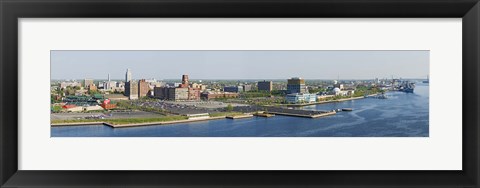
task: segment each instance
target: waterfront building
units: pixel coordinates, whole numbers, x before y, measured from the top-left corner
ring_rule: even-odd
[[[259,81],[257,85],[258,89],[258,91],[265,91],[269,92],[272,91],[272,81],[267,81],[263,80],[265,81]]]
[[[294,77],[292,78],[287,80],[287,93],[291,94],[294,93],[306,93],[307,91],[305,83],[305,80],[299,77]]]
[[[149,90],[150,90],[149,83],[146,82],[145,79],[142,79],[138,81],[138,96],[139,98],[142,97],[148,96]]]
[[[223,92],[232,92],[236,93],[241,92],[243,91],[243,87],[241,86],[225,86],[223,90],[225,91]]]
[[[300,93],[293,93],[291,94],[287,94],[286,97],[286,102],[289,103],[311,103],[316,102],[317,98],[317,96],[316,94]]]
[[[352,89],[346,90],[341,90],[341,89],[337,87],[333,89],[333,94],[336,96],[349,96],[353,95],[355,90],[350,90]]]
[[[86,79],[88,78],[84,79],[84,86],[87,87],[91,85],[94,85],[94,80],[92,79]]]
[[[317,101],[324,101],[328,98],[334,97],[336,95],[317,95]]]

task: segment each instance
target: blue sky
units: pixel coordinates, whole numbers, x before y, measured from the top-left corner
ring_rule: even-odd
[[[82,79],[87,78],[106,79],[108,74],[114,79],[124,79],[126,69],[130,68],[134,79],[148,78],[165,79],[180,79],[182,74],[188,74],[191,79],[284,79],[292,77],[300,77],[308,79],[358,79],[389,78],[393,77],[410,78],[425,78],[429,73],[429,51],[51,51],[51,79]]]

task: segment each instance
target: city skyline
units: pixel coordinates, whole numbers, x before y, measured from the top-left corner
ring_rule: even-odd
[[[127,69],[132,71],[132,79],[153,78],[160,80],[178,80],[178,74],[188,74],[194,80],[246,80],[259,79],[279,80],[294,77],[301,77],[307,80],[365,80],[377,78],[381,79],[386,78],[424,79],[429,73],[429,51],[51,51],[51,80],[80,80],[86,78],[101,80],[106,80],[109,73],[112,80],[124,80]],[[75,67],[75,71],[68,71],[71,67]]]

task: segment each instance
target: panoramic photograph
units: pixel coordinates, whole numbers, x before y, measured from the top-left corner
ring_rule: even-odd
[[[131,51],[75,50],[69,51],[55,50],[50,52],[51,60],[50,107],[51,137],[429,137],[429,76],[430,52],[426,50],[305,50],[274,50],[270,51],[256,50],[227,50]]]

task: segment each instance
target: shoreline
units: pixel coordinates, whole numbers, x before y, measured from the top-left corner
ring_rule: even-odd
[[[78,126],[97,125],[108,126],[112,128],[122,128],[135,127],[146,126],[165,125],[183,123],[206,121],[224,119],[241,119],[254,117],[254,114],[243,114],[245,115],[229,116],[220,116],[198,119],[193,119],[177,120],[171,121],[149,122],[142,123],[120,124],[112,124],[106,121],[86,122],[62,123],[51,124],[51,127],[59,127]],[[303,118],[317,118],[326,116],[335,115],[337,112],[329,112],[313,115],[294,114],[286,113],[272,113],[270,114],[276,115],[291,116]]]
[[[321,101],[312,103],[298,104],[285,104],[285,106],[290,107],[298,107],[314,105],[330,103],[339,102],[341,102],[353,100],[362,99],[366,98],[365,96],[362,96],[358,97],[354,97],[341,99],[335,100],[325,101]],[[378,95],[379,94],[370,94],[372,95],[367,95],[367,97]]]
[[[190,119],[169,121],[151,122],[140,123],[124,124],[117,124],[117,125],[109,123],[105,121],[85,122],[63,123],[57,123],[51,124],[51,127],[57,127],[76,126],[97,125],[101,125],[108,126],[114,128],[120,128],[135,127],[144,126],[161,125],[165,125],[181,123],[186,123],[204,121],[223,119],[240,119],[252,117],[255,115],[242,115],[237,117],[233,116],[218,116],[201,119]],[[330,103],[348,101],[352,100],[363,99],[367,97],[378,95],[378,94],[373,94],[365,96],[347,98],[335,100],[327,101],[321,101],[313,103],[299,104],[286,104],[282,106],[290,107],[298,107],[314,105]],[[325,113],[314,115],[291,114],[287,113],[270,113],[277,115],[290,116],[308,118],[316,118],[333,115],[337,113],[330,113]]]

